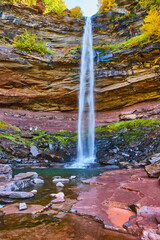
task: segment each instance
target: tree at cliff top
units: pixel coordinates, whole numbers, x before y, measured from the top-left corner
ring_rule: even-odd
[[[160,41],[160,27],[159,29],[160,23],[160,0],[140,0],[140,5],[145,8],[149,10],[148,14],[144,20],[144,25],[143,23],[142,30],[143,34],[147,35],[149,40],[152,41]]]
[[[115,0],[98,0],[99,7],[99,11],[100,13],[104,12],[108,12],[113,6],[116,6]]]
[[[46,12],[48,13],[51,12],[56,14],[61,17],[65,16],[64,10],[66,9],[66,6],[63,0],[42,0],[42,2],[44,2],[46,8]],[[5,2],[16,3],[25,4],[29,6],[35,6],[37,1],[38,0],[1,0]]]
[[[71,14],[70,12],[70,17],[77,18],[77,19],[82,17],[83,15],[80,7],[76,7],[70,10]]]
[[[156,10],[151,10],[144,20],[145,23],[143,24],[142,28],[142,32],[147,35],[150,40],[156,41],[160,41],[160,11]]]
[[[160,9],[160,0],[140,0],[139,2],[142,7],[153,10],[156,10]]]
[[[11,4],[16,3],[25,4],[29,6],[32,6],[36,4],[36,0],[0,0],[4,2],[13,3]]]
[[[57,14],[57,15],[62,17],[65,16],[64,10],[66,9],[66,6],[63,0],[43,0],[44,3],[46,7],[47,12],[51,12]]]

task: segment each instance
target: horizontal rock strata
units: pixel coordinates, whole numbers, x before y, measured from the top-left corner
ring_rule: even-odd
[[[77,45],[81,45],[82,39],[84,20],[78,21],[67,17],[61,20],[56,18],[55,15],[40,15],[35,9],[29,8],[21,8],[17,5],[12,8],[10,4],[0,4],[1,16],[0,36],[5,39],[5,43],[0,44],[0,107],[5,107],[43,111],[77,111],[77,97],[79,88],[80,62],[80,52],[75,54],[75,49],[68,54],[66,53],[69,48]],[[157,100],[160,99],[160,84],[158,72],[152,67],[159,54],[159,43],[149,45],[142,49],[136,48],[130,50],[118,51],[114,53],[101,51],[101,47],[97,48],[94,53],[95,57],[95,75],[96,79],[95,86],[95,97],[96,109],[101,111],[115,109],[133,105],[140,102]],[[113,12],[99,16],[93,17],[93,34],[95,46],[101,46],[104,39],[106,44],[117,43],[127,40],[131,37],[140,34],[140,30],[145,14],[142,10],[136,14],[134,18],[125,17],[118,21],[110,21],[113,19],[124,16],[124,13],[117,13]],[[16,35],[24,32],[26,28],[29,32],[37,34],[39,40],[45,40],[48,47],[53,50],[57,50],[57,54],[41,56],[39,53],[28,53],[20,51],[12,46],[13,40]],[[134,4],[128,4],[121,1],[127,9],[133,8]],[[131,33],[131,26],[135,24],[135,30]],[[96,59],[99,53],[99,60]]]

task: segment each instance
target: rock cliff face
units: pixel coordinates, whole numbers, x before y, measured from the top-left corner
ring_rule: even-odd
[[[54,15],[42,15],[38,13],[36,9],[27,7],[13,6],[9,4],[0,4],[0,102],[0,106],[4,108],[11,108],[26,109],[40,111],[77,111],[77,98],[79,86],[80,62],[80,52],[75,54],[75,50],[67,51],[70,47],[77,45],[81,45],[84,23],[84,19],[76,20],[66,17],[63,19],[59,19]],[[140,47],[112,53],[104,51],[100,47],[95,49],[95,73],[96,77],[95,90],[95,94],[96,110],[102,111],[120,108],[146,101],[160,100],[160,84],[158,70],[152,69],[155,60],[159,54],[159,43],[147,45],[143,50]],[[102,15],[97,15],[93,17],[93,28],[94,46],[100,46],[104,44],[118,43],[128,39],[140,33],[140,28],[146,13],[141,9],[135,6],[135,1],[128,2],[119,0],[119,9]],[[32,33],[36,33],[39,40],[45,40],[47,47],[57,52],[57,54],[47,55],[42,56],[37,53],[30,54],[19,50],[13,47],[12,43],[15,36],[23,33],[25,29]],[[134,16],[130,17],[125,13],[135,10]]]

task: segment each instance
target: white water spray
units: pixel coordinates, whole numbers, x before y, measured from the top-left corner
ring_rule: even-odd
[[[79,103],[78,126],[78,145],[77,160],[75,164],[73,165],[76,167],[84,167],[90,164],[90,163],[94,163],[95,157],[95,123],[94,100],[94,61],[93,50],[92,29],[92,25],[91,18],[88,17],[85,25],[83,39],[83,44],[81,60],[81,69],[80,80]]]

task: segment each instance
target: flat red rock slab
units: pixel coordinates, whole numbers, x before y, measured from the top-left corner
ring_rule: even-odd
[[[4,207],[3,208],[3,213],[7,215],[14,214],[30,214],[35,213],[41,211],[44,207],[45,206],[39,205],[27,205],[28,208],[25,210],[20,211],[19,208],[19,204],[17,203],[13,204],[11,204]]]
[[[121,231],[125,231],[123,224],[136,216],[136,214],[131,210],[129,206],[133,205],[146,206],[144,205],[158,207],[160,206],[160,196],[159,192],[160,188],[159,184],[158,179],[148,179],[146,172],[142,169],[124,169],[120,170],[106,172],[97,177],[90,180],[84,181],[92,186],[89,192],[81,192],[78,198],[80,200],[73,206],[71,211],[77,213],[81,215],[88,215],[96,218],[102,221],[107,229],[109,229]],[[129,226],[127,231],[132,233],[132,231],[129,231]],[[153,219],[152,221],[153,225],[155,224]],[[133,233],[139,233],[137,230]],[[140,219],[143,220],[143,217]]]

